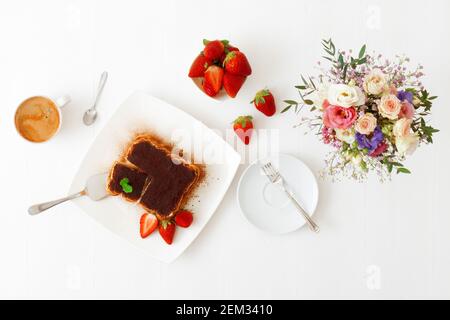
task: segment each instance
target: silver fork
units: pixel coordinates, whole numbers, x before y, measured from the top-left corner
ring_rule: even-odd
[[[265,175],[267,176],[271,183],[278,185],[286,194],[289,198],[294,204],[298,210],[303,216],[311,230],[317,233],[321,230],[319,228],[317,225],[306,212],[300,204],[295,198],[293,193],[288,189],[284,180],[280,173],[275,169],[270,161],[261,167]]]

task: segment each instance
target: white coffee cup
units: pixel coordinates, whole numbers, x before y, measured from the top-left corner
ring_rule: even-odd
[[[42,143],[51,140],[60,130],[62,123],[62,114],[61,109],[69,103],[71,99],[67,94],[55,100],[45,96],[35,96],[25,99],[17,108],[14,119],[16,129],[20,136],[26,140],[33,143]]]

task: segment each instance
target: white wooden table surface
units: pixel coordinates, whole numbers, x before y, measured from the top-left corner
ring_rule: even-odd
[[[78,1],[72,0],[21,1],[0,1],[0,91],[3,98],[0,110],[0,200],[0,298],[264,298],[450,298],[450,284],[449,125],[450,114],[449,81],[450,2],[444,0],[431,1],[425,8],[422,1],[261,1],[170,1]],[[237,181],[245,166],[241,166],[227,195],[206,228],[182,256],[169,266],[156,261],[95,223],[70,202],[38,217],[29,217],[25,211],[30,204],[64,195],[88,147],[117,106],[134,90],[144,90],[183,109],[213,128],[224,130],[237,115],[255,112],[248,103],[255,91],[269,85],[279,100],[295,97],[300,73],[313,73],[315,63],[321,55],[320,39],[331,36],[339,47],[358,49],[362,44],[388,55],[407,52],[413,61],[424,63],[428,76],[425,82],[433,94],[439,95],[434,111],[433,124],[441,130],[434,145],[422,148],[407,163],[413,175],[395,177],[394,181],[381,185],[375,178],[366,183],[320,181],[320,201],[316,217],[323,232],[315,236],[305,228],[286,236],[273,236],[260,232],[243,220],[235,200]],[[198,92],[187,76],[187,71],[204,38],[228,38],[248,55],[254,71],[237,99],[217,102]],[[62,131],[53,141],[42,145],[31,145],[21,140],[14,130],[13,117],[16,106],[22,99],[35,94],[55,96],[69,93],[74,101],[65,109]],[[327,150],[314,137],[292,127],[299,120],[291,113],[269,119],[258,116],[258,127],[279,129],[280,150],[298,156],[316,172],[322,167],[322,160]],[[81,122],[82,113],[92,102],[100,74],[105,69],[111,74],[100,105],[101,118],[95,126],[86,129]]]

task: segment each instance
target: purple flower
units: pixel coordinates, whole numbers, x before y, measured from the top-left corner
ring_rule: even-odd
[[[367,135],[361,134],[357,132],[355,136],[357,142],[360,149],[368,149],[369,153],[374,151],[384,139],[384,136],[379,126],[377,126],[374,131],[371,135]]]
[[[413,95],[412,93],[407,91],[402,90],[397,93],[397,98],[402,102],[406,100],[410,103],[412,104],[413,102]]]

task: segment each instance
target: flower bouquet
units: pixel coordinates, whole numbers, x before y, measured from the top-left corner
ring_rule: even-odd
[[[410,59],[404,56],[398,56],[392,61],[377,54],[366,54],[366,45],[362,47],[356,57],[352,57],[352,51],[337,50],[331,39],[322,41],[325,52],[324,59],[331,63],[331,67],[325,69],[318,61],[319,77],[301,77],[303,84],[296,86],[301,100],[285,100],[286,106],[282,113],[292,108],[298,113],[307,105],[313,117],[302,117],[301,125],[307,125],[310,130],[315,130],[323,142],[332,146],[334,150],[326,157],[326,167],[323,173],[335,179],[344,176],[364,181],[370,171],[376,172],[382,181],[390,178],[392,172],[401,173],[411,173],[402,163],[407,155],[412,154],[420,143],[433,143],[433,134],[440,131],[427,124],[426,117],[430,115],[433,100],[438,97],[429,94],[420,80],[423,75],[423,67],[420,65],[411,70],[407,67]]]

